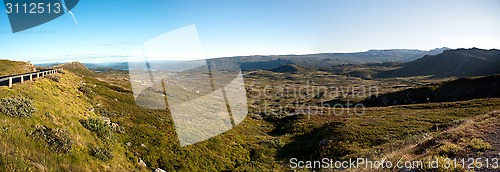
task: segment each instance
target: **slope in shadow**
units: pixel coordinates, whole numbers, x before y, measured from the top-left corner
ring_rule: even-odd
[[[493,75],[489,76],[476,78],[464,78],[446,82],[436,86],[423,87],[419,88],[414,88],[392,93],[381,95],[377,97],[375,96],[370,97],[361,102],[366,106],[385,106],[407,104],[438,102],[446,102],[468,100],[480,98],[496,97],[500,97],[500,75]]]

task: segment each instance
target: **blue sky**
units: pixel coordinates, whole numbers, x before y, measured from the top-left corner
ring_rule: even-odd
[[[322,0],[311,1],[287,0],[241,0],[235,1],[225,0],[197,1],[185,0],[179,1],[141,0],[83,0],[72,10],[80,25],[75,24],[69,13],[40,26],[18,33],[12,33],[4,7],[0,9],[0,58],[38,62],[72,61],[95,62],[126,60],[127,54],[145,41],[167,32],[192,24],[196,25],[202,47],[207,57],[223,57],[241,55],[304,54],[328,52],[355,52],[373,49],[418,49],[427,50],[440,47],[463,48],[475,47],[488,49],[500,47],[500,1],[492,0],[467,1],[453,0],[434,1],[430,0],[412,1],[390,0],[378,1],[344,1]]]

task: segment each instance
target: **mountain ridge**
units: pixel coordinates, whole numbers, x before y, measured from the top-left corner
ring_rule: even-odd
[[[263,55],[243,56],[239,56],[215,58],[217,60],[231,62],[240,65],[242,70],[267,70],[276,68],[285,65],[293,64],[301,66],[305,66],[323,68],[328,68],[333,65],[350,64],[382,63],[387,62],[409,62],[427,55],[433,55],[438,54],[450,48],[445,47],[441,48],[437,48],[429,51],[412,49],[399,49],[377,50],[369,50],[364,52],[342,53],[323,53],[299,55]],[[111,62],[109,63],[82,63],[88,68],[92,70],[107,70],[111,69],[120,70],[128,70],[129,62]],[[161,65],[154,65],[157,64],[168,63],[168,61],[154,61],[151,65],[161,70]],[[46,63],[44,64],[36,64],[39,66],[52,66],[62,63]]]
[[[401,64],[401,68],[394,70],[379,73],[376,77],[398,77],[421,76],[426,76],[430,75],[436,78],[453,77],[458,77],[475,76],[495,74],[500,73],[500,50],[494,49],[486,50],[484,49],[472,48],[470,49],[465,49],[447,50],[440,54],[436,55],[427,55],[421,58],[411,62]]]

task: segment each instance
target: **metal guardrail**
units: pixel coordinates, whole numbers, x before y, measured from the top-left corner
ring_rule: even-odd
[[[14,82],[15,83],[24,83],[26,79],[27,80],[31,81],[38,78],[44,78],[45,76],[57,73],[59,69],[51,69],[49,70],[41,71],[30,73],[21,74],[17,75],[2,77],[0,77],[0,83],[8,81],[8,87],[11,88]]]

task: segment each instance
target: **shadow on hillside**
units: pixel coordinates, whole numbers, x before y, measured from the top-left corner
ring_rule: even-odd
[[[397,92],[380,95],[378,97],[372,96],[360,102],[366,106],[387,106],[396,105],[413,104],[439,102],[448,102],[461,101],[482,98],[500,97],[500,75],[493,75],[479,78],[464,78],[446,82],[436,86],[413,88]]]
[[[345,146],[343,143],[354,139],[349,136],[351,133],[345,131],[346,123],[335,121],[330,123],[326,124],[321,127],[313,129],[302,134],[297,135],[293,137],[293,141],[287,144],[280,149],[277,154],[278,159],[280,159],[286,162],[289,162],[291,158],[296,158],[299,160],[319,160],[326,157],[333,159],[338,159],[343,157],[351,153],[353,153],[351,149]]]

